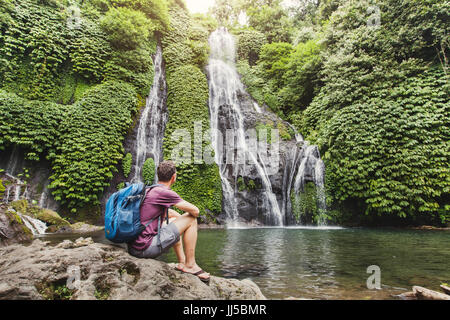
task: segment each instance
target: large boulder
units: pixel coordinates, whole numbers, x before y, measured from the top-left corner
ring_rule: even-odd
[[[80,239],[74,242],[66,241],[54,247],[37,239],[30,246],[13,245],[0,249],[0,299],[85,299],[89,300],[102,299],[116,300],[139,299],[265,299],[258,287],[249,280],[226,279],[212,276],[209,285],[202,282],[195,276],[176,271],[172,265],[154,259],[140,259],[130,256],[123,248],[106,244],[94,243],[89,239]],[[79,274],[79,282],[74,275]]]
[[[30,205],[26,199],[22,199],[11,202],[10,206],[17,211],[32,217],[33,218],[38,219],[44,222],[49,226],[63,227],[64,226],[70,226],[69,222],[61,217],[58,213],[52,210],[43,208],[38,208],[40,207],[34,205]]]
[[[0,247],[22,242],[28,242],[32,240],[33,236],[32,232],[24,223],[21,217],[14,209],[10,208],[4,203],[0,203]]]

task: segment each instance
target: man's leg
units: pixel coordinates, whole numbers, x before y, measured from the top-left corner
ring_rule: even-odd
[[[178,260],[179,261],[178,266],[179,269],[183,269],[185,267],[186,259],[185,252],[184,254],[183,247],[181,238],[180,236],[180,241],[173,245],[173,248]],[[169,223],[170,223],[174,222],[176,218],[181,217],[181,215],[177,212],[175,210],[169,209]],[[166,225],[165,221],[163,225]]]
[[[183,234],[183,240],[185,252],[186,260],[184,271],[188,272],[193,273],[200,271],[202,269],[196,264],[195,257],[195,250],[197,239],[197,219],[189,213],[186,213],[175,219],[174,223],[178,230],[180,234]],[[204,272],[198,276],[205,279],[209,278],[209,273]]]

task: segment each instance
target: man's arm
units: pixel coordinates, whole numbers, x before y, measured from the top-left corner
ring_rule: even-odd
[[[182,201],[174,205],[174,206],[183,211],[189,213],[196,218],[199,216],[199,209],[194,205],[186,201],[182,200]]]
[[[178,212],[172,209],[168,209],[169,219],[172,218],[176,218],[181,216]]]

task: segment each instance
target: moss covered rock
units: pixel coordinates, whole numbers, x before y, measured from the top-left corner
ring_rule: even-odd
[[[58,213],[49,209],[41,209],[33,216],[36,218],[40,220],[45,222],[50,225],[63,226],[69,226],[70,224],[68,221],[60,217]]]
[[[65,226],[70,226],[69,222],[61,217],[58,213],[52,210],[40,208],[34,205],[29,204],[25,198],[21,200],[13,201],[10,205],[14,210],[21,213],[40,220],[44,222],[48,225],[54,225],[58,227]]]
[[[25,226],[19,214],[13,209],[8,207],[4,204],[0,204],[0,247],[10,245],[15,243],[32,241],[33,236],[31,230]]]
[[[21,199],[23,200],[17,200],[10,203],[10,207],[12,207],[15,211],[23,213],[26,213],[29,205],[27,200],[25,199]]]
[[[4,198],[3,197],[5,190],[5,185],[4,187],[3,182],[0,178],[0,198]]]

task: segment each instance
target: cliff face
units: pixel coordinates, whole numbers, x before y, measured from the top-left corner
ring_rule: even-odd
[[[30,246],[12,245],[0,249],[0,299],[59,299],[88,300],[103,299],[116,300],[203,299],[211,299],[215,300],[230,299],[265,299],[258,286],[249,280],[226,279],[212,276],[209,285],[202,282],[195,276],[186,274],[176,271],[172,265],[154,259],[138,259],[131,256],[122,248],[110,245],[94,243],[89,238],[85,239],[81,238],[74,242],[67,240],[56,246],[51,246],[45,242],[36,239]]]

